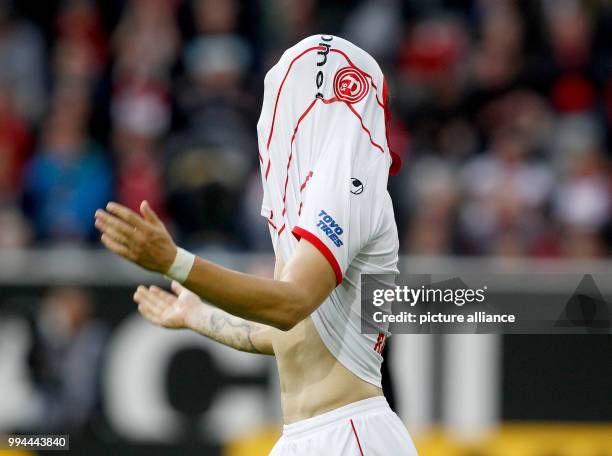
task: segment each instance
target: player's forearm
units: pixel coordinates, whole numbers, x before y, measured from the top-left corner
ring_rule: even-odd
[[[96,226],[102,233],[102,241],[108,249],[148,270],[167,274],[181,282],[188,288],[216,306],[235,316],[265,324],[283,330],[289,330],[315,310],[329,295],[337,284],[336,276],[330,264],[317,248],[305,241],[300,241],[284,269],[279,280],[265,279],[229,270],[198,258],[194,261],[193,255],[177,248],[163,223],[146,202],[141,203],[141,215],[128,208],[113,202],[107,204],[107,211],[100,210],[96,211]],[[185,282],[186,270],[190,271]]]
[[[271,336],[274,329],[270,327],[233,316],[221,310],[204,304],[198,307],[197,310],[191,311],[186,317],[187,327],[192,330],[210,339],[237,350],[245,352],[273,355]]]
[[[306,317],[303,310],[309,307],[310,296],[298,286],[288,281],[267,279],[230,270],[197,257],[187,280],[184,285],[210,303],[231,314],[248,320],[265,324],[283,330],[287,330]]]

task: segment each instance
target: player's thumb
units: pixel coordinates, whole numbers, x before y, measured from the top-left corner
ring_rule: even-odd
[[[140,206],[140,211],[143,217],[148,221],[156,224],[160,224],[161,222],[157,215],[153,210],[147,200],[143,200]]]
[[[185,289],[178,281],[174,280],[173,280],[171,284],[171,288],[172,290],[177,296]]]

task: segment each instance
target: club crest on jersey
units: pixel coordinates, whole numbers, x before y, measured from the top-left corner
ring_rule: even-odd
[[[340,237],[343,233],[343,229],[338,225],[332,217],[323,210],[322,209],[318,215],[319,219],[317,226],[337,247],[344,245]]]
[[[337,72],[334,78],[334,92],[336,97],[340,100],[350,103],[356,103],[362,100],[367,94],[369,90],[369,85],[367,80],[361,71],[353,67],[344,67]]]

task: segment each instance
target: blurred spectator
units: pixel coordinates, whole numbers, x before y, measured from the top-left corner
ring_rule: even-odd
[[[150,80],[166,82],[171,68],[178,54],[178,48],[180,41],[175,21],[175,2],[171,0],[130,0],[113,35],[113,43],[116,59],[114,70],[114,78],[117,84],[128,83],[133,80],[138,82]]]
[[[411,167],[410,174],[412,201],[412,221],[406,237],[402,243],[408,252],[419,255],[433,255],[442,254],[453,251],[454,234],[450,228],[455,224],[457,199],[459,188],[458,182],[451,169],[445,162],[437,158],[429,157],[423,157]]]
[[[237,0],[194,0],[195,26],[198,34],[222,34],[234,32],[237,27],[239,4]]]
[[[0,248],[24,248],[30,244],[32,236],[30,224],[19,209],[23,188],[23,178],[24,168],[29,155],[31,144],[31,136],[26,124],[15,108],[11,91],[6,87],[0,84]]]
[[[407,109],[408,113],[414,113],[413,110],[429,112],[441,110],[448,111],[453,110],[462,99],[465,81],[464,76],[464,58],[468,49],[469,41],[464,24],[455,18],[449,17],[436,17],[417,24],[412,30],[408,38],[403,44],[399,52],[399,70],[402,84],[395,95]]]
[[[104,33],[99,12],[95,4],[90,0],[68,0],[62,6],[57,18],[57,38],[54,53],[54,70],[53,74],[56,84],[81,84],[89,86],[101,72],[107,59],[108,50],[107,39]]]
[[[60,90],[56,97],[50,114],[45,124],[39,149],[28,165],[25,184],[26,200],[26,207],[33,221],[37,238],[46,241],[80,241],[89,239],[94,235],[93,218],[96,209],[104,206],[112,195],[112,171],[101,147],[88,137],[85,129],[88,107],[84,93],[71,91],[64,93]]]
[[[17,111],[23,115],[29,122],[35,122],[43,111],[45,107],[44,79],[45,75],[45,58],[43,42],[39,31],[25,20],[16,18],[13,14],[12,0],[0,0],[0,84],[8,88],[13,95]]]
[[[268,63],[268,67],[273,65],[282,53],[286,49],[305,37],[312,34],[323,32],[323,30],[315,32],[316,11],[317,3],[315,0],[272,0],[274,1],[264,2],[262,6],[265,8],[267,35],[267,39],[270,49],[271,58]]]
[[[159,153],[153,140],[150,136],[125,128],[116,130],[114,141],[114,149],[117,155],[118,162],[116,171],[117,175],[117,184],[116,189],[118,201],[133,209],[137,210],[143,200],[147,200],[160,217],[165,218],[165,189],[161,166],[158,160]]]
[[[543,0],[544,11],[546,15],[553,60],[559,70],[579,70],[586,67],[590,62],[592,47],[591,38],[593,34],[593,30],[590,15],[585,9],[582,2],[575,0]]]
[[[397,51],[397,43],[401,37],[401,6],[398,0],[369,0],[363,2],[350,12],[344,28],[346,39],[350,40],[374,56],[381,63],[392,59]]]
[[[574,154],[571,158],[566,171],[567,176],[557,190],[555,197],[555,211],[560,221],[565,224],[587,232],[595,233],[599,231],[609,219],[612,208],[611,183],[604,167],[604,157],[597,151],[586,151]]]
[[[105,63],[108,55],[108,48],[107,37],[103,28],[102,20],[99,9],[93,0],[68,0],[63,3],[62,8],[57,17],[57,38],[62,41],[67,41],[83,43],[89,49],[95,60],[100,65]]]
[[[179,227],[188,239],[228,242],[235,245],[243,243],[237,226],[241,197],[245,187],[248,174],[256,163],[257,151],[253,130],[255,123],[254,100],[242,87],[251,56],[248,48],[237,35],[198,36],[188,47],[185,59],[189,82],[179,99],[179,105],[187,121],[186,129],[169,143],[168,188],[172,214]]]
[[[473,253],[490,253],[497,240],[497,236],[503,235],[509,230],[520,230],[525,238],[523,251],[527,252],[527,247],[541,222],[541,210],[551,192],[553,181],[553,176],[545,164],[529,159],[528,145],[513,131],[499,131],[493,138],[490,152],[467,163],[462,171],[463,184],[466,194],[466,204],[462,207],[460,220],[462,228]]]
[[[93,304],[90,297],[86,291],[78,288],[58,288],[50,291],[45,298],[37,319],[37,336],[32,355],[33,370],[37,385],[43,398],[43,408],[38,422],[32,431],[49,433],[82,431],[95,418],[100,406],[100,394],[98,381],[106,335],[106,328],[93,318]]]
[[[172,68],[178,56],[179,37],[175,22],[173,1],[165,0],[132,0],[128,4],[124,13],[114,34],[114,44],[116,57],[112,78],[112,114],[114,127],[132,131],[151,138],[158,138],[166,132],[170,125],[171,116],[170,79]]]
[[[14,197],[21,194],[22,179],[23,167],[28,157],[31,139],[27,126],[16,110],[14,104],[12,94],[7,87],[0,85],[0,205],[6,202],[14,199]]]
[[[474,69],[477,86],[482,90],[492,90],[509,85],[518,75],[522,68],[522,50],[523,28],[517,10],[517,2],[503,0],[496,2],[484,2],[481,30],[481,39],[475,53]]]

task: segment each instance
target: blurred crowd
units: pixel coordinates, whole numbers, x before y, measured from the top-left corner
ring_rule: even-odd
[[[267,226],[259,216],[261,193],[255,126],[259,113],[265,72],[288,46],[313,33],[329,33],[343,36],[370,52],[379,62],[389,82],[392,114],[390,141],[405,162],[400,176],[390,179],[403,252],[417,254],[487,255],[592,258],[608,256],[612,248],[612,4],[604,0],[327,0],[55,0],[0,0],[0,248],[69,244],[96,245],[93,211],[113,198],[135,209],[144,198],[160,213],[179,242],[188,247],[239,250],[270,250]]]

